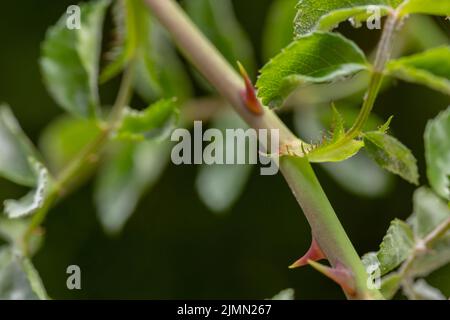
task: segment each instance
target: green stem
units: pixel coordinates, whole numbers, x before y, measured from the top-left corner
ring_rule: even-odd
[[[389,16],[386,22],[377,50],[374,64],[368,90],[366,94],[362,108],[354,124],[347,134],[348,139],[352,139],[358,136],[366,123],[373,108],[381,86],[385,67],[390,58],[394,36],[398,25],[399,20],[397,12],[393,11]]]
[[[132,62],[126,69],[123,76],[117,97],[111,112],[110,118],[107,124],[100,126],[101,131],[95,139],[89,144],[65,167],[54,181],[53,181],[44,203],[41,207],[34,215],[24,235],[23,242],[24,253],[28,255],[28,246],[29,240],[34,231],[42,224],[51,208],[59,199],[65,195],[72,186],[76,184],[79,179],[84,176],[85,171],[88,171],[91,164],[96,159],[108,142],[111,133],[116,127],[119,121],[124,108],[127,106],[131,97],[131,89],[134,69]]]
[[[264,108],[263,115],[255,115],[248,110],[242,98],[245,87],[242,79],[217,50],[203,35],[186,15],[176,2],[172,0],[145,0],[152,12],[168,30],[183,53],[218,91],[223,97],[229,101],[236,111],[252,128],[259,129],[279,129],[280,146],[285,147],[298,142],[299,140],[270,109]],[[303,210],[312,229],[312,234],[333,266],[343,266],[352,273],[356,288],[357,296],[348,296],[348,298],[365,299],[382,299],[381,294],[376,290],[369,289],[367,285],[368,276],[362,263],[357,253],[344,230],[316,177],[310,164],[305,158],[281,157],[280,168],[299,204]]]

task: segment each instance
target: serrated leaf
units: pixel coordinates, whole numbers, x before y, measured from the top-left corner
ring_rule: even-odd
[[[194,22],[200,29],[218,49],[231,64],[235,65],[235,61],[240,61],[252,73],[255,65],[252,46],[250,41],[235,16],[232,1],[228,0],[184,0],[186,11]]]
[[[97,83],[99,58],[101,48],[103,19],[110,0],[101,0],[93,2],[80,4],[81,29],[68,29],[66,23],[68,17],[65,13],[54,26],[49,29],[43,42],[40,63],[44,81],[49,92],[59,105],[70,112],[85,117],[97,115],[99,104]]]
[[[398,273],[394,272],[384,277],[381,281],[381,286],[380,290],[382,294],[385,299],[392,299],[395,295],[399,289],[401,284],[402,278]]]
[[[421,187],[414,192],[413,201],[414,206],[413,213],[409,221],[412,225],[416,236],[420,239],[423,239],[437,227],[448,219],[450,218],[450,209],[447,204],[429,189],[425,187]]]
[[[267,61],[278,53],[292,41],[294,33],[293,21],[295,16],[295,7],[298,1],[299,0],[275,0],[272,4],[268,11],[268,16],[266,19],[263,36],[263,52],[265,60]]]
[[[203,164],[200,169],[196,178],[196,189],[202,202],[214,213],[222,213],[231,208],[239,198],[244,190],[250,176],[253,166],[250,164]],[[212,123],[212,127],[218,130],[222,133],[224,138],[220,145],[218,140],[210,143],[217,143],[216,148],[224,147],[219,152],[226,156],[229,147],[235,148],[234,144],[227,143],[225,129],[232,129],[243,128],[245,131],[248,127],[244,122],[233,113],[227,114],[221,116]],[[237,150],[247,150],[245,145],[238,145]]]
[[[29,259],[23,257],[13,250],[7,247],[0,247],[0,300],[27,300],[48,299],[48,296],[40,278],[37,272],[29,260]]]
[[[30,158],[30,163],[34,169],[37,183],[36,187],[23,197],[19,200],[4,200],[4,210],[9,218],[19,218],[24,216],[31,215],[43,206],[49,187],[50,182],[48,170],[41,164],[32,158]]]
[[[68,115],[64,115],[51,122],[45,129],[40,138],[39,146],[50,167],[53,172],[59,172],[69,163],[88,145],[100,134],[100,130],[95,120],[91,119],[84,119],[78,118]]]
[[[96,183],[95,192],[95,202],[99,219],[106,231],[112,234],[120,232],[123,227],[134,211],[142,194],[155,183],[165,167],[169,158],[170,150],[170,145],[167,143],[159,143],[151,141],[146,141],[138,143],[121,143],[117,145],[117,149],[113,152],[100,170]]]
[[[348,0],[344,1],[340,0],[299,0],[297,7],[297,15],[295,21],[295,31],[298,37],[316,31],[329,31],[336,27],[341,22],[351,19],[355,25],[359,25],[363,21],[373,14],[373,10],[378,10],[382,16],[387,13],[389,9],[395,7],[404,0]]]
[[[346,160],[352,157],[358,153],[360,149],[364,147],[364,143],[362,141],[353,139],[349,140],[345,139],[340,139],[339,141],[333,142],[323,144],[316,147],[311,151],[307,151],[307,156],[309,161],[315,163],[334,162],[338,162]]]
[[[428,122],[425,132],[425,153],[427,165],[427,174],[430,185],[432,186],[435,192],[444,198],[450,200],[450,117],[450,106],[447,110],[438,115],[436,118]]]
[[[135,56],[140,41],[142,41],[139,32],[139,13],[139,0],[117,0],[112,7],[113,20],[115,25],[114,34],[116,39],[114,44],[107,54],[107,56],[109,63],[102,71],[100,77],[100,82],[104,83],[120,73],[125,67]]]
[[[411,227],[406,223],[400,220],[396,219],[390,223],[391,224],[380,246],[380,249],[377,253],[377,257],[380,263],[381,275],[384,275],[398,266],[409,257],[414,247],[414,236]]]
[[[278,55],[263,67],[261,74],[256,84],[258,91],[258,95],[262,100],[264,104],[270,107],[279,107],[292,91],[298,87],[310,83],[322,83],[335,81],[363,70],[367,69],[368,65],[363,52],[352,42],[337,34],[327,33],[316,33],[299,39],[293,42]]]
[[[400,176],[409,182],[417,185],[419,176],[415,157],[413,155],[409,149],[396,139],[384,133],[376,131],[377,132],[369,132],[364,134],[364,145],[369,154],[379,165],[387,170]]]
[[[406,81],[424,85],[448,95],[450,95],[450,46],[445,46],[436,48],[417,54],[390,61],[387,67],[387,73],[392,76],[399,78]]]
[[[416,13],[443,16],[450,16],[450,2],[447,0],[406,0],[399,9],[401,15],[416,14]]]
[[[0,107],[0,176],[22,185],[30,186],[34,186],[36,182],[36,178],[28,160],[31,157],[38,158],[35,149],[21,128],[9,107],[4,105]]]
[[[175,99],[164,99],[153,104],[144,110],[140,111],[128,108],[125,109],[121,124],[117,131],[118,138],[122,139],[139,140],[154,138],[164,139],[172,130],[175,126],[179,115],[179,111]]]
[[[377,197],[384,194],[388,190],[392,180],[392,176],[375,164],[364,152],[360,152],[345,161],[339,162],[320,163],[320,166],[340,185],[346,190],[359,196],[372,197]],[[326,130],[326,128],[332,127],[333,119],[332,110],[327,106],[316,106],[315,108],[296,110],[294,120],[295,127],[300,137],[307,141],[318,141]],[[345,104],[339,106],[339,111],[345,122],[346,123],[354,123],[360,109],[355,106]],[[370,130],[376,129],[382,124],[382,120],[372,114],[366,124],[365,129]],[[360,172],[366,173],[362,176]]]

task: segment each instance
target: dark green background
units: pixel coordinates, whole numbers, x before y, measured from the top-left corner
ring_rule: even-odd
[[[97,220],[92,198],[93,184],[88,184],[53,209],[45,224],[46,232],[45,244],[34,261],[52,298],[145,298],[158,299],[181,298],[267,298],[287,287],[295,288],[297,298],[343,298],[339,288],[321,275],[307,267],[299,270],[288,270],[287,266],[304,253],[310,242],[309,227],[282,177],[261,177],[255,172],[243,196],[231,212],[223,216],[216,216],[209,212],[199,200],[193,184],[197,168],[193,166],[176,167],[171,165],[155,188],[146,195],[121,235],[113,238],[105,236]],[[62,112],[49,97],[42,83],[38,67],[39,46],[49,25],[53,24],[72,2],[59,0],[17,0],[0,2],[0,100],[9,103],[24,129],[35,142],[45,125]],[[345,192],[317,167],[317,173],[349,236],[361,254],[377,248],[390,222],[394,217],[405,218],[411,213],[411,198],[414,187],[397,179],[393,191],[384,198],[371,200],[359,198]],[[385,118],[394,113],[395,119],[392,127],[398,138],[411,148],[418,159],[424,185],[423,132],[427,119],[433,117],[450,102],[448,98],[422,87],[399,83],[393,89],[381,95],[376,107],[376,113]],[[270,0],[234,0],[238,17],[257,48],[260,48],[261,33]],[[73,263],[82,268],[82,291],[70,291],[66,289],[66,267]],[[430,282],[440,287],[446,295],[450,296],[450,266],[430,276]],[[0,179],[0,200],[21,195],[25,190]],[[369,49],[376,42],[376,35],[357,30],[360,45]],[[114,85],[103,93],[107,100],[113,96]]]

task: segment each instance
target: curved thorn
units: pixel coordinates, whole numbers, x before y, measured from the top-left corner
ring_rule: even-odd
[[[256,96],[255,89],[249,77],[247,72],[243,66],[240,62],[237,62],[242,77],[243,77],[245,84],[245,90],[242,94],[246,106],[247,106],[248,110],[257,115],[262,115],[263,113],[263,109],[260,102]]]
[[[326,258],[325,254],[323,252],[314,237],[312,239],[311,245],[307,252],[302,257],[292,264],[289,268],[292,269],[304,266],[308,264],[308,261],[318,261]]]

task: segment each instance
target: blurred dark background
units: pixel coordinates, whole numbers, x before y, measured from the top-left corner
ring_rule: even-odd
[[[309,268],[289,270],[288,265],[303,254],[310,244],[310,232],[309,227],[282,177],[263,177],[255,170],[244,194],[231,211],[221,216],[212,214],[200,201],[194,188],[195,166],[176,167],[171,164],[155,188],[145,196],[121,235],[114,237],[106,236],[97,220],[92,198],[93,185],[89,183],[54,208],[45,223],[46,235],[45,245],[33,260],[52,298],[114,298],[161,299],[184,298],[267,298],[286,288],[294,288],[298,299],[331,298],[343,298],[339,288],[326,278]],[[62,111],[51,99],[43,86],[38,66],[39,47],[48,26],[54,23],[72,2],[64,0],[17,0],[0,2],[0,101],[9,103],[25,131],[36,142],[42,129]],[[391,220],[396,217],[405,218],[411,214],[411,199],[414,187],[396,178],[393,190],[383,198],[367,199],[357,197],[345,191],[318,167],[317,173],[331,202],[359,253],[376,250]],[[419,163],[422,184],[426,184],[423,151],[423,133],[426,122],[450,103],[448,97],[422,87],[398,82],[392,89],[382,94],[376,106],[376,113],[385,119],[393,113],[395,117],[392,127],[397,137],[414,151]],[[235,0],[234,4],[237,16],[252,40],[256,53],[261,52],[261,32],[271,0]],[[82,272],[82,291],[69,291],[66,287],[66,267],[72,264],[80,265]],[[446,296],[450,296],[450,266],[433,274],[429,279],[430,283],[441,288]],[[0,180],[0,200],[21,195],[25,190],[4,180]],[[354,33],[363,48],[371,48],[376,42],[378,35],[359,30]],[[351,29],[344,26],[343,31],[347,33]],[[111,85],[111,96],[116,89]]]

